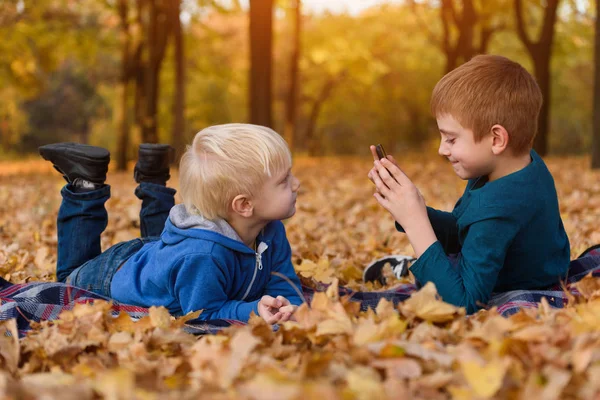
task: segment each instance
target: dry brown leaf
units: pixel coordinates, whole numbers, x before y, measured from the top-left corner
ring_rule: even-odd
[[[461,315],[465,314],[464,308],[460,308],[444,302],[437,298],[437,292],[435,286],[432,282],[427,282],[425,286],[415,293],[407,300],[402,303],[400,307],[403,313],[410,315],[414,315],[426,321],[435,322],[445,322],[450,321]]]
[[[6,321],[0,321],[0,368],[4,369],[13,374],[17,372],[20,356],[20,344],[18,338],[17,324],[15,319],[11,319]]]
[[[489,398],[495,395],[501,387],[508,367],[508,363],[507,360],[493,360],[484,365],[482,365],[473,361],[465,361],[460,363],[461,370],[466,380],[476,396],[484,398]]]

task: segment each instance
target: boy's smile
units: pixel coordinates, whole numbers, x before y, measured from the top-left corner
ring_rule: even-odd
[[[477,144],[474,140],[474,136],[472,131],[463,127],[454,117],[448,114],[437,116],[437,123],[441,136],[441,140],[439,148],[439,154],[445,157],[450,161],[455,172],[461,179],[470,179],[492,173],[495,167],[495,159],[492,150],[492,140],[491,135],[486,135]]]

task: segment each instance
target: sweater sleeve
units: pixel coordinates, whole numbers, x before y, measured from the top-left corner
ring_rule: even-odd
[[[211,256],[208,260],[202,259],[202,267],[198,268],[198,258],[191,255],[184,258],[174,277],[172,277],[174,294],[178,300],[184,314],[199,310],[203,310],[198,319],[202,320],[215,319],[230,319],[242,321],[248,321],[252,310],[258,315],[258,300],[250,302],[234,300],[229,299],[226,290],[228,285],[226,269]]]
[[[451,212],[440,211],[431,207],[427,207],[427,213],[435,234],[438,240],[447,254],[456,253],[460,252],[461,248],[459,242],[457,221]],[[405,232],[401,225],[396,222],[396,229],[401,232]]]
[[[294,269],[291,259],[292,254],[290,245],[285,232],[285,228],[281,222],[276,236],[275,247],[273,250],[273,262],[271,268],[271,273],[275,272],[279,274],[272,274],[265,289],[264,294],[276,297],[280,295],[289,300],[292,305],[299,305],[303,303],[304,299],[299,296],[297,291],[292,287],[292,283],[302,293],[302,289],[300,281]],[[287,280],[277,275],[280,274],[286,277]]]
[[[519,224],[515,221],[505,218],[497,217],[474,222],[470,227],[465,239],[457,265],[455,265],[448,259],[440,242],[433,243],[410,268],[416,279],[423,284],[430,281],[435,284],[438,292],[444,301],[459,306],[464,306],[469,314],[478,310],[480,306],[488,302],[497,280],[499,273],[503,266],[508,248],[519,231]]]

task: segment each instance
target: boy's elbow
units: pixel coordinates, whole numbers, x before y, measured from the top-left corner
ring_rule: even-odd
[[[465,308],[468,315],[475,313],[485,306],[485,302],[479,299],[469,296],[467,296],[464,300],[460,306]]]
[[[475,313],[481,308],[471,303],[468,303],[464,306],[466,310],[466,314],[469,315]]]

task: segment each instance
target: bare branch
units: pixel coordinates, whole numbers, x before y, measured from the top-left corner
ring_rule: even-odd
[[[554,27],[557,17],[557,12],[558,4],[560,0],[547,0],[547,5],[545,9],[543,25],[541,31],[539,43],[551,42],[554,34]]]
[[[515,17],[517,25],[517,32],[519,37],[529,52],[533,52],[536,46],[532,42],[527,33],[523,19],[522,0],[514,0]]]
[[[432,45],[443,48],[443,45],[440,40],[429,28],[429,23],[428,25],[422,16],[417,9],[417,3],[413,0],[408,0],[414,15],[417,19],[417,21],[423,31],[426,31],[428,39]]]
[[[449,13],[455,25],[460,26],[463,22],[461,17],[459,17],[455,8],[453,0],[442,0],[442,8],[445,8]]]

